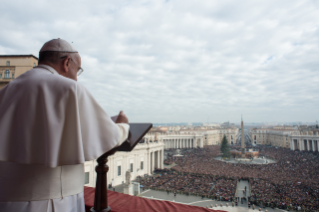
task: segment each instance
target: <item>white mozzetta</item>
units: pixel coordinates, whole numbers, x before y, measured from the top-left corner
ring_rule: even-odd
[[[50,167],[79,164],[96,158],[118,145],[126,139],[128,134],[128,124],[123,124],[119,125],[115,124],[104,110],[100,106],[86,88],[76,81],[60,76],[52,67],[42,65],[25,73],[10,83],[0,91],[0,132],[1,136],[0,145],[0,161],[6,161],[17,162],[23,164],[34,164],[43,165]]]

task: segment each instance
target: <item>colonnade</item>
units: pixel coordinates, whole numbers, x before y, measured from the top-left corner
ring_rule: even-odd
[[[163,163],[164,159],[163,153],[164,154],[163,150],[156,150],[158,151],[153,151],[149,153],[149,163],[150,173],[154,173],[152,172],[157,168],[163,169],[164,167]]]
[[[303,150],[308,151],[319,152],[318,145],[319,140],[307,139],[292,139],[291,142],[291,149],[294,150]]]
[[[181,138],[183,139],[163,139],[164,144],[164,148],[166,149],[173,148],[188,148],[203,147],[203,142],[202,138],[183,138],[185,139]]]

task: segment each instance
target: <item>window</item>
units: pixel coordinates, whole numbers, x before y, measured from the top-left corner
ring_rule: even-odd
[[[14,73],[12,73],[12,79],[14,79]]]
[[[11,71],[7,70],[5,72],[5,77],[3,78],[8,79],[10,78],[10,72]]]
[[[10,61],[7,61],[6,64],[6,66],[10,66]]]
[[[140,166],[141,168],[139,169],[143,170],[143,162],[142,160]]]
[[[130,172],[133,172],[133,163],[130,163]]]
[[[34,63],[33,66],[34,68],[36,65],[36,63]]]
[[[89,184],[89,172],[85,172],[85,177],[84,184]]]
[[[118,166],[118,176],[121,176],[121,166]]]
[[[0,80],[2,77],[2,73],[0,73]]]

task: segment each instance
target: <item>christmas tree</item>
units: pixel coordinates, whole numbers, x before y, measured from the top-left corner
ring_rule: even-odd
[[[223,155],[223,158],[230,158],[230,147],[227,139],[225,135],[224,136],[222,140],[221,147],[221,149],[220,149]]]

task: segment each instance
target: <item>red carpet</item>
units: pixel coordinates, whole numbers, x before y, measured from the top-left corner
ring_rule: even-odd
[[[175,203],[169,201],[151,200],[144,198],[133,196],[111,191],[108,191],[108,203],[111,208],[111,212],[150,212],[154,211],[159,212],[165,212],[169,211],[176,212],[192,212],[196,211],[201,212],[224,212],[226,211],[208,209],[201,207],[187,205]],[[88,187],[84,187],[84,193],[86,212],[90,212],[90,208],[94,205],[95,188]]]

